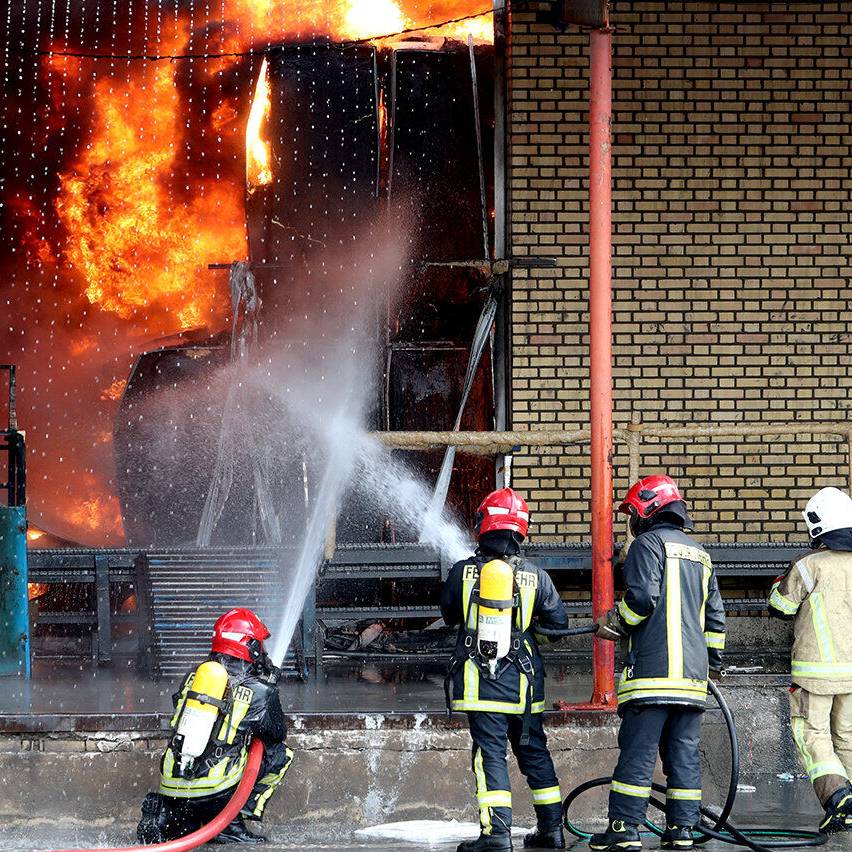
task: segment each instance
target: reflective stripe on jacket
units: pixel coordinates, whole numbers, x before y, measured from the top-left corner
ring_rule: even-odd
[[[795,617],[791,672],[794,683],[815,694],[838,694],[852,692],[852,552],[822,549],[807,554],[791,564],[787,572],[773,584],[767,605],[784,616]]]
[[[159,793],[176,798],[198,798],[223,792],[238,784],[245,768],[250,737],[257,736],[267,745],[285,741],[286,727],[277,687],[259,678],[252,664],[226,655],[216,654],[211,657],[222,663],[228,671],[232,705],[227,715],[220,711],[205,752],[195,761],[186,778],[178,773],[179,757],[169,743],[162,757]],[[175,711],[170,723],[175,729],[195,675],[194,670],[184,678],[179,691],[174,697]]]
[[[707,690],[708,664],[715,669],[721,668],[725,639],[725,615],[716,577],[709,555],[681,529],[672,525],[660,524],[639,536],[631,545],[624,568],[626,593],[618,605],[618,611],[629,633],[629,650],[618,689],[619,707],[631,702],[637,704],[680,704],[704,707]]]
[[[495,679],[484,678],[464,643],[470,630],[476,631],[479,605],[471,599],[482,565],[494,558],[502,558],[513,566],[520,604],[515,610],[515,627],[524,652],[531,662],[532,696],[531,713],[541,713],[544,709],[544,669],[538,646],[543,639],[534,635],[533,618],[538,618],[544,626],[552,628],[567,627],[568,621],[563,604],[548,574],[519,557],[497,557],[478,553],[453,565],[442,590],[441,611],[448,626],[459,625],[455,657],[459,664],[452,678],[452,710],[523,714],[527,708],[529,678],[510,662],[502,661]]]

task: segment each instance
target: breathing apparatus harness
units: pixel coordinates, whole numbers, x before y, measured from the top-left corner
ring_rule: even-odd
[[[175,774],[183,779],[191,777],[197,761],[210,746],[216,746],[208,762],[220,760],[231,733],[231,720],[233,715],[234,697],[227,671],[222,664],[214,660],[208,660],[200,665],[192,675],[188,687],[175,697],[183,702],[175,719],[174,730],[169,746],[176,760]],[[227,719],[229,723],[223,737],[215,735],[214,730],[218,723]]]
[[[527,684],[520,745],[528,745],[534,693],[534,669],[532,658],[523,641],[524,630],[517,624],[522,623],[521,598],[515,575],[523,560],[518,556],[507,556],[503,559],[495,558],[483,564],[474,583],[468,600],[467,617],[462,633],[464,653],[459,654],[458,647],[451,661],[444,682],[445,697],[448,717],[452,717],[452,683],[455,673],[470,660],[476,666],[483,678],[497,681],[509,667],[513,667],[526,678]],[[473,605],[477,606],[476,627],[470,627],[470,615]],[[484,582],[488,596],[481,594]]]
[[[176,717],[174,726],[175,730],[169,744],[177,763],[175,770],[179,778],[191,778],[197,760],[212,746],[212,752],[206,760],[209,769],[222,759],[225,747],[236,743],[230,741],[234,727],[234,702],[240,690],[246,687],[233,686],[224,665],[216,660],[207,660],[199,665],[191,677],[188,688],[174,697],[178,700],[183,699],[183,703]],[[256,663],[260,679],[273,685],[278,682],[280,671],[265,654],[258,654]],[[244,734],[239,744],[244,746],[250,737]],[[251,701],[250,691],[243,699]],[[213,733],[218,726],[219,734]]]

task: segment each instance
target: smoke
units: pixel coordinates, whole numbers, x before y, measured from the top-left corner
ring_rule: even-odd
[[[242,428],[252,430],[254,443],[274,450],[265,462],[267,479],[280,485],[275,511],[285,540],[294,543],[295,559],[280,566],[281,591],[275,597],[286,602],[277,623],[270,625],[274,636],[271,659],[280,664],[287,651],[323,557],[324,545],[345,500],[352,497],[362,515],[391,518],[399,532],[414,542],[430,511],[431,489],[366,431],[372,403],[377,395],[376,379],[380,372],[380,341],[376,334],[376,317],[401,276],[406,231],[398,222],[392,233],[378,228],[356,244],[359,250],[327,254],[322,290],[318,292],[315,281],[308,300],[306,282],[301,282],[294,297],[304,312],[292,315],[286,337],[277,334],[263,350],[260,361],[242,375],[232,367],[225,372],[230,382],[238,381],[242,387]],[[470,542],[455,520],[446,514],[429,519],[421,538],[452,562],[470,552]],[[306,472],[305,491],[291,472],[299,467]],[[235,446],[246,440],[234,435]]]

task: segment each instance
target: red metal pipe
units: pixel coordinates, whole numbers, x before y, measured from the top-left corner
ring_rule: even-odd
[[[593,617],[598,618],[614,605],[613,573],[612,439],[612,321],[611,266],[612,244],[611,183],[612,53],[612,30],[600,29],[590,33],[590,234],[589,295],[591,474],[592,597]],[[592,653],[593,675],[592,705],[610,707],[615,701],[614,678],[614,643],[594,638]]]
[[[50,850],[50,852],[138,852],[142,849],[152,852],[187,852],[210,841],[227,827],[237,816],[249,797],[257,779],[264,753],[263,743],[258,739],[254,739],[250,744],[245,771],[233,795],[223,810],[209,823],[198,830],[179,839],[158,844],[139,846],[74,850]]]

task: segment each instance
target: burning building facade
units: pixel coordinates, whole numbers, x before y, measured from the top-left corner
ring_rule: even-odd
[[[175,397],[228,361],[229,274],[207,268],[250,259],[262,300],[261,337],[302,297],[284,284],[296,253],[301,270],[322,262],[322,232],[354,215],[364,236],[378,217],[387,220],[413,183],[405,174],[414,151],[403,135],[417,136],[435,116],[391,116],[396,64],[407,87],[412,78],[387,40],[352,42],[478,11],[448,2],[424,13],[393,4],[346,2],[291,14],[261,0],[235,0],[207,19],[181,2],[141,4],[133,8],[62,10],[48,21],[31,9],[15,7],[4,19],[6,78],[3,106],[17,133],[3,138],[4,223],[15,249],[3,258],[11,320],[2,344],[21,366],[21,416],[32,426],[31,516],[52,534],[90,544],[187,540],[188,521],[180,532],[145,511],[146,496],[165,484],[170,454],[187,449],[178,433],[192,434],[198,423],[170,423]],[[462,137],[468,165],[458,189],[444,163],[443,183],[422,194],[457,211],[452,260],[471,256],[457,241],[465,229],[480,234],[479,186],[474,182],[467,208],[460,206],[476,169],[469,58],[463,40],[475,33],[483,109],[490,109],[487,46],[492,21],[489,15],[428,32],[421,40],[422,92],[429,104],[463,102],[458,116],[430,143],[436,151]],[[463,366],[484,282],[461,269],[452,288],[461,310],[455,314],[424,304],[421,311],[390,304],[376,329],[387,343],[376,367],[376,386],[382,386],[386,366],[397,378],[375,400],[372,424],[388,426],[405,406],[404,362],[418,340],[430,343],[433,378],[458,384],[448,373]],[[128,422],[159,386],[164,413],[155,454],[145,462],[121,443],[140,424]],[[203,501],[204,485],[195,477],[191,486],[171,478],[172,519]],[[439,303],[447,270],[411,270],[395,294],[430,277]],[[435,218],[426,210],[412,213],[413,194],[405,211],[417,232]],[[439,93],[441,54],[460,76]],[[489,424],[489,401],[470,405],[478,423]],[[288,180],[299,201],[294,217],[282,190]],[[320,119],[342,148],[311,131]],[[430,255],[411,244],[410,257],[426,263]],[[326,120],[325,103],[330,98],[342,111]],[[291,73],[289,93],[285,66],[295,61],[305,70]],[[195,453],[203,467],[204,443],[196,433]],[[441,312],[454,328],[444,330],[435,319]],[[312,148],[333,159],[306,159]],[[420,108],[400,97],[400,111]],[[442,50],[452,37],[461,39],[454,50]],[[478,396],[489,394],[484,372]],[[270,159],[254,175],[255,159]],[[207,437],[216,414],[206,416]]]
[[[246,131],[246,216],[254,305],[250,307],[260,350],[288,345],[303,337],[317,356],[326,351],[320,338],[342,336],[336,305],[350,275],[370,278],[368,325],[374,338],[366,426],[374,430],[451,428],[459,406],[472,335],[490,283],[481,270],[491,243],[493,88],[493,48],[438,39],[423,39],[384,46],[327,42],[284,45],[269,49],[258,73]],[[120,405],[115,445],[124,523],[130,544],[183,544],[194,535],[208,489],[217,445],[207,438],[218,414],[207,396],[214,373],[232,357],[226,341],[213,339],[153,351],[139,357]],[[289,446],[263,431],[260,438],[244,433],[229,490],[230,508],[223,512],[211,541],[248,544],[264,540],[251,453],[266,453],[262,463],[276,500],[295,505],[313,489],[310,472]],[[449,501],[471,520],[480,494],[491,486],[493,462],[467,456],[458,460]],[[338,541],[380,541],[407,534],[357,500],[342,513]],[[464,418],[466,428],[487,429],[494,423],[490,361],[480,366]],[[389,231],[401,246],[400,262],[390,279],[364,267],[365,259],[380,252]],[[429,453],[408,453],[408,464],[434,480],[441,459]]]

